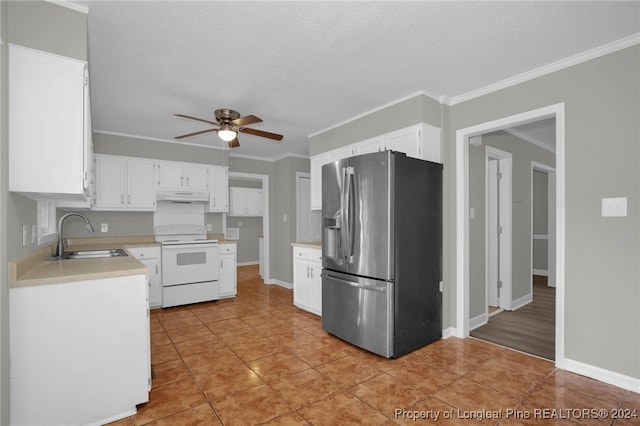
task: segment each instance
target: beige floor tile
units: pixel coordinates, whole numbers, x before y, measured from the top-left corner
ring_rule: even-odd
[[[341,391],[342,387],[322,375],[318,372],[312,369],[308,369],[277,380],[270,383],[270,387],[277,391],[279,395],[293,407],[297,409],[323,399],[333,394]]]
[[[298,410],[298,412],[305,420],[314,425],[320,426],[349,425],[381,425],[388,422],[388,418],[348,392],[343,392],[331,396],[323,400]]]
[[[369,405],[390,418],[393,417],[397,409],[404,409],[415,404],[420,400],[424,398],[424,392],[415,387],[388,374],[384,373],[351,388],[349,392],[366,402]]]
[[[204,396],[192,378],[178,381],[156,389],[152,389],[150,393],[149,402],[138,407],[138,411],[135,417],[135,425],[141,425],[146,424],[189,409],[206,403]]]
[[[225,426],[243,425],[243,426],[263,423],[292,412],[292,408],[281,398],[274,393],[268,386],[263,385],[232,394],[221,400],[213,402],[213,407],[220,417]]]

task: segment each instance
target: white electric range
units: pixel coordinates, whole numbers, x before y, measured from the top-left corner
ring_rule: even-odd
[[[219,268],[218,240],[208,240],[204,220],[204,206],[197,204],[159,203],[158,209],[154,215],[154,232],[156,242],[161,243],[162,273],[162,308],[214,300],[219,298]]]

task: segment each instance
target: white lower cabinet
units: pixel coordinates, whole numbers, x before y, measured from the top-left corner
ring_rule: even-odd
[[[318,315],[322,315],[322,281],[321,276],[322,268],[320,248],[306,247],[294,245],[293,250],[293,287],[294,305],[304,310]]]
[[[161,307],[162,299],[161,274],[161,248],[158,246],[146,246],[142,247],[126,247],[129,252],[138,260],[146,266],[149,272],[148,288],[149,294],[149,304],[150,308],[157,308]]]
[[[220,264],[219,269],[220,298],[226,298],[235,297],[237,294],[237,272],[236,251],[237,245],[234,243],[224,243],[219,245],[219,260]]]
[[[9,328],[11,371],[10,384],[10,425],[61,425],[104,424],[136,413],[136,405],[148,402],[151,379],[149,319],[146,278],[144,274],[9,288]]]

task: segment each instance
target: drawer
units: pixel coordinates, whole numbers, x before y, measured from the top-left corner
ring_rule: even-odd
[[[219,254],[235,254],[236,252],[236,244],[230,244],[224,243],[226,244],[219,244]]]
[[[322,260],[321,249],[319,248],[304,247],[294,246],[293,251],[293,259],[302,259],[307,260],[316,261],[320,262]]]
[[[159,246],[147,246],[143,247],[127,247],[127,250],[137,259],[151,259],[160,258],[161,251]]]

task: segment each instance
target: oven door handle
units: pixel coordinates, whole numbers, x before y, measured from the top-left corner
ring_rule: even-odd
[[[167,251],[173,251],[194,250],[204,250],[218,247],[217,243],[197,243],[193,244],[168,244],[162,245],[162,250]]]

